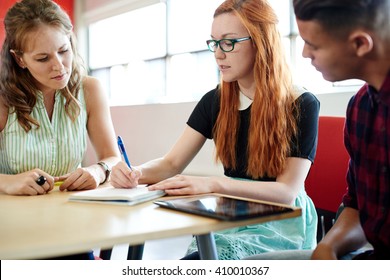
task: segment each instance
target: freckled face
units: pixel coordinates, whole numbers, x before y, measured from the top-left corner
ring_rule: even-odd
[[[310,58],[314,67],[320,72],[321,72],[324,78],[329,81],[337,81],[354,78],[358,75],[359,68],[359,60],[357,59],[355,51],[352,46],[348,41],[348,38],[342,39],[337,39],[336,37],[325,31],[319,23],[315,21],[305,21],[297,20],[297,23],[300,34],[305,43],[302,55],[307,58]]]
[[[38,30],[29,35],[26,49],[21,57],[22,65],[27,68],[36,81],[38,88],[43,92],[49,92],[64,88],[68,82],[71,74],[73,55],[69,36],[58,28],[46,25],[42,25]]]
[[[253,74],[253,68],[255,60],[256,51],[251,40],[244,41],[235,43],[233,52],[224,52],[218,47],[215,53],[215,58],[222,76],[222,79],[226,82],[238,81],[244,83],[254,81]],[[243,38],[249,36],[248,32],[237,16],[232,13],[224,13],[214,18],[212,25],[211,36],[214,40]]]

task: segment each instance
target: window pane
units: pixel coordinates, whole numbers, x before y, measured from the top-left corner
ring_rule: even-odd
[[[101,83],[105,93],[108,94],[108,98],[111,99],[110,84],[111,83],[110,78],[110,68],[99,68],[101,69],[91,70],[90,76],[91,75],[97,78],[100,82]]]
[[[270,5],[271,5],[275,12],[278,18],[279,23],[278,26],[280,32],[282,36],[287,36],[290,34],[291,30],[290,24],[291,20],[290,13],[291,12],[290,7],[290,3],[289,5],[290,0],[269,0]]]
[[[166,7],[164,3],[159,3],[100,21],[89,26],[89,65],[92,69],[110,66],[120,64],[125,64],[134,59],[149,59],[166,56]]]
[[[167,76],[167,95],[163,102],[178,102],[198,100],[208,91],[217,86],[219,77],[218,76],[219,73],[215,61],[213,53],[209,51],[203,51],[196,53],[188,53],[175,55],[170,58]]]
[[[160,98],[165,95],[165,77],[163,74],[165,71],[165,59],[157,59],[149,61],[135,60],[126,65],[121,65],[115,66],[110,69],[110,87],[109,91],[111,92],[110,105],[121,105],[144,104],[153,103]]]
[[[215,9],[224,1],[222,0],[170,0],[168,6],[169,10],[168,25],[168,50],[169,54],[173,54],[203,50],[207,48],[205,41],[210,38],[211,25]]]

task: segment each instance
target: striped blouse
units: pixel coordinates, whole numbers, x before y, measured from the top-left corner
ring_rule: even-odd
[[[39,128],[33,127],[28,133],[18,124],[16,113],[10,113],[5,127],[0,134],[0,173],[5,174],[17,174],[38,168],[53,176],[59,176],[73,171],[79,167],[85,153],[87,144],[87,116],[85,100],[83,91],[81,90],[79,96],[79,100],[81,107],[80,114],[74,123],[65,112],[65,99],[58,90],[55,95],[55,100],[52,121],[50,121],[44,105],[42,92],[38,94],[37,102],[31,114],[40,124]],[[11,107],[9,112],[13,112]]]

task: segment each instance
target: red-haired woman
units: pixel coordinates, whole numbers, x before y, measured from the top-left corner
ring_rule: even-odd
[[[188,121],[184,132],[170,151],[162,158],[151,161],[130,170],[123,161],[114,167],[111,179],[112,184],[117,187],[132,187],[140,183],[155,184],[148,188],[155,190],[164,190],[170,195],[183,195],[207,193],[220,193],[271,201],[302,207],[303,215],[297,218],[225,230],[215,233],[218,254],[220,259],[240,259],[251,255],[269,251],[291,249],[313,249],[316,243],[317,220],[314,205],[305,192],[304,182],[315,156],[317,139],[319,102],[314,95],[293,85],[291,74],[284,58],[284,53],[277,27],[277,17],[268,3],[264,0],[227,0],[220,5],[215,12],[211,32],[211,39],[207,41],[210,51],[214,52],[221,76],[221,82],[217,87],[204,95],[195,108]],[[201,149],[207,139],[213,139],[216,147],[216,159],[222,163],[226,177],[212,177],[188,176],[180,174]],[[189,250],[193,258],[198,258],[194,242]]]

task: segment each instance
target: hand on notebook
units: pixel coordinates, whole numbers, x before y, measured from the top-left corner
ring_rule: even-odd
[[[187,195],[202,194],[207,193],[214,192],[212,185],[212,179],[209,177],[191,176],[178,174],[180,175],[177,175],[149,186],[149,190],[163,190],[169,195]]]
[[[131,170],[125,162],[121,161],[117,165],[113,166],[111,176],[111,180],[110,178],[111,185],[117,188],[131,188],[135,187],[139,184],[139,180],[142,174],[142,172],[135,167],[133,166],[132,165]]]

